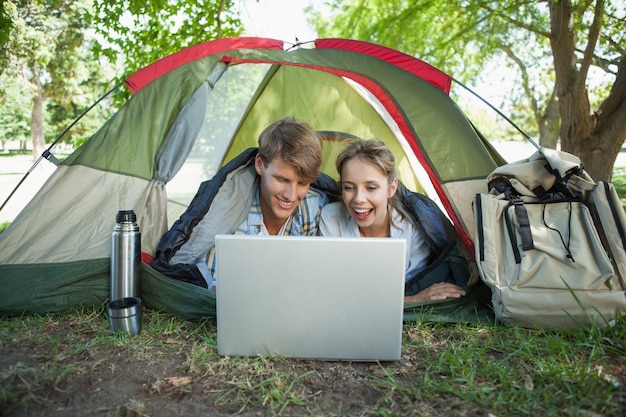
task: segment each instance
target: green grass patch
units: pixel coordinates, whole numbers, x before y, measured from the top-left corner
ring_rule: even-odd
[[[424,350],[430,353],[424,366],[419,388],[418,397],[434,392],[456,396],[473,404],[490,404],[491,412],[497,415],[576,415],[584,410],[589,412],[613,414],[624,399],[619,383],[607,376],[605,363],[615,356],[615,343],[620,355],[624,356],[624,346],[619,340],[626,335],[622,324],[618,327],[603,333],[603,338],[590,337],[584,332],[570,332],[564,333],[525,329],[516,327],[471,328],[464,326],[447,327],[443,329],[420,323],[412,333],[420,336],[411,344],[418,353]]]
[[[619,170],[619,172],[625,172],[620,174],[616,174],[612,176],[611,181],[615,187],[618,194],[622,199],[626,198],[626,167]]]
[[[0,354],[3,360],[0,370],[0,408],[21,415],[40,410],[42,414],[77,415],[70,405],[78,395],[87,402],[97,402],[103,412],[97,415],[166,416],[180,400],[195,405],[190,409],[178,409],[184,416],[208,415],[210,410],[217,414],[331,416],[340,415],[420,416],[455,415],[612,416],[622,415],[626,402],[626,320],[620,316],[613,327],[560,332],[507,326],[454,325],[437,323],[406,323],[403,328],[402,361],[381,363],[360,363],[288,359],[279,357],[225,357],[217,355],[217,331],[213,320],[189,322],[168,314],[144,308],[142,332],[134,337],[111,332],[104,309],[100,306],[66,313],[0,319]]]

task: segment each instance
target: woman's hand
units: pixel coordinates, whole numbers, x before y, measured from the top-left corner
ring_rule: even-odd
[[[447,298],[460,298],[466,294],[462,288],[454,284],[442,282],[443,283],[436,283],[414,295],[404,297],[404,302],[422,302],[438,300],[443,300]]]

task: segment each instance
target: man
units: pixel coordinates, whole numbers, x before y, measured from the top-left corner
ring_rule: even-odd
[[[328,201],[326,193],[309,187],[319,178],[322,159],[322,139],[307,122],[288,117],[272,123],[260,134],[258,151],[248,150],[220,170],[212,180],[202,185],[194,201],[183,216],[161,240],[157,249],[157,257],[151,266],[167,275],[214,290],[217,284],[215,249],[215,234],[288,235],[310,236],[317,235],[321,209]]]
[[[322,159],[322,141],[316,131],[306,123],[292,118],[286,118],[273,123],[262,132],[259,138],[259,148],[254,162],[255,170],[260,178],[257,194],[247,220],[238,230],[250,234],[263,234],[270,235],[287,234],[310,235],[317,234],[320,207],[325,203],[325,195],[311,190],[309,186],[319,178]],[[295,227],[286,230],[295,221]],[[262,215],[258,216],[259,209]]]

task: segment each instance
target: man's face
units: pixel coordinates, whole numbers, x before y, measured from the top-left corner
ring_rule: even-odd
[[[265,166],[260,158],[257,154],[255,161],[255,166],[257,173],[261,176],[260,185],[260,192],[261,208],[266,228],[272,233],[272,228],[276,226],[280,227],[294,211],[298,205],[309,191],[310,182],[300,179],[294,166],[283,161],[281,157],[277,156]]]

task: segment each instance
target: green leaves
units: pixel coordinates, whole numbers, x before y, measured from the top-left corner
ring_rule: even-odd
[[[16,139],[24,135],[31,123],[45,126],[45,142],[51,142],[85,110],[113,85],[144,66],[188,46],[221,37],[237,36],[243,30],[234,0],[158,0],[154,1],[78,0],[69,1],[47,0],[6,0],[1,3],[0,16],[0,75],[5,74],[6,82],[25,92],[22,96],[13,94],[0,97],[0,101],[8,108],[16,109],[4,117],[12,129],[2,129],[6,139]],[[114,111],[110,101],[91,111],[69,132],[64,140],[78,146],[95,132]],[[38,93],[37,100],[45,107],[30,120],[33,107],[32,96]],[[118,106],[126,99],[129,93],[115,95],[115,102]],[[40,133],[35,143],[44,143]]]
[[[142,1],[120,2],[113,0],[95,0],[93,12],[88,18],[99,34],[95,46],[96,50],[106,56],[113,62],[122,57],[127,75],[163,57],[194,44],[218,38],[236,36],[243,32],[234,1],[206,0],[162,0],[147,2]]]

